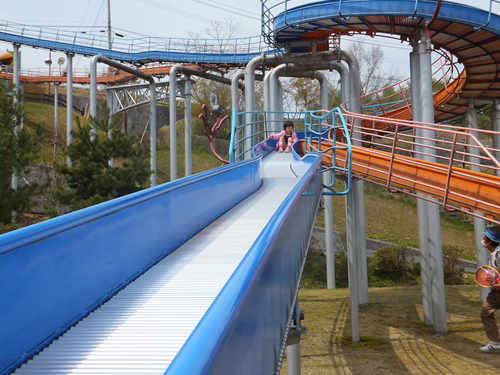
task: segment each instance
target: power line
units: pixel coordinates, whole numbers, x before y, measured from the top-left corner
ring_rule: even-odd
[[[260,18],[259,18],[231,10],[228,9],[224,7],[220,7],[200,0],[191,0],[194,2],[209,6],[212,8],[214,8],[222,10],[230,13],[235,14],[252,19],[261,21],[260,20]],[[234,9],[238,9],[239,10],[238,8],[234,8]],[[215,3],[214,1],[211,2]]]
[[[152,0],[135,0],[144,4],[163,10],[191,19],[211,25],[215,21],[212,19],[206,18],[195,14],[170,7]],[[243,28],[239,30],[249,33],[250,35],[254,35],[254,31],[248,30]],[[221,27],[228,29],[227,25],[222,24]]]

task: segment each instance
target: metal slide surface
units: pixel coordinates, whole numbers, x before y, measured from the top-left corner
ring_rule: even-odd
[[[300,179],[295,176],[290,167],[292,155],[273,152],[262,160],[261,176],[264,183],[259,190],[216,220],[84,319],[28,362],[16,370],[13,374],[106,374],[110,373],[131,374],[163,374],[184,343],[272,216]]]

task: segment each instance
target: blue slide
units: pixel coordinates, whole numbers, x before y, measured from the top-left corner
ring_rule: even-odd
[[[319,155],[280,154],[259,146],[260,154],[250,159],[152,188],[0,236],[0,348],[0,374],[32,374],[189,374],[262,374],[272,372],[284,350],[310,236],[322,188]]]

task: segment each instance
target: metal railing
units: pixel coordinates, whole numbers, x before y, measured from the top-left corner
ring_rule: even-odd
[[[426,193],[438,198],[446,211],[459,211],[481,217],[475,210],[485,212],[490,221],[500,223],[500,202],[496,198],[492,199],[492,195],[498,196],[500,189],[500,163],[493,154],[500,153],[500,149],[491,147],[493,136],[499,132],[439,124],[433,124],[382,118],[343,111],[348,124],[350,137],[362,139],[362,147],[354,146],[358,151],[369,149],[370,156],[379,156],[389,161],[388,168],[372,166],[368,167],[362,162],[353,161],[353,171],[363,170],[363,174],[355,176],[386,187],[390,192],[398,192],[414,196],[418,193]],[[446,176],[445,181],[423,182],[419,181],[420,176],[412,175],[409,170],[422,171],[422,175],[429,172]],[[474,192],[476,197],[466,193],[465,184],[477,184],[483,191]],[[397,172],[394,167],[397,163],[409,166],[406,173]],[[452,191],[450,183],[453,180],[465,189],[455,187]],[[385,129],[378,127],[376,122],[382,122],[388,125]],[[354,119],[360,119],[363,126],[356,125]],[[432,199],[418,197],[436,203]],[[485,193],[487,188],[491,193]]]
[[[190,54],[195,54],[203,60],[204,56],[214,58],[225,56],[241,56],[249,60],[251,55],[255,55],[264,52],[269,52],[267,46],[260,35],[247,38],[233,38],[222,41],[215,39],[169,38],[152,37],[130,38],[113,37],[109,39],[107,35],[96,35],[78,32],[64,31],[46,27],[30,26],[7,21],[0,21],[0,40],[28,45],[35,47],[92,55],[102,54],[107,56],[106,52],[117,52],[124,58],[129,57],[129,61],[149,60],[154,61],[159,59],[153,55],[161,52],[163,60],[175,61],[174,56],[181,58],[187,58]],[[141,54],[135,57],[134,54]]]
[[[410,77],[386,87],[364,95],[360,98],[363,104],[362,111],[365,115],[384,116],[390,117],[407,107],[410,119],[412,113],[411,100],[411,86]],[[461,64],[454,60],[454,57],[448,53],[440,52],[441,56],[436,59],[432,64],[433,70],[433,85],[435,93],[445,90],[450,97],[460,94],[464,83],[465,83],[466,75]],[[349,107],[348,102],[343,104],[344,109]],[[435,105],[441,105],[444,103],[435,103]]]
[[[339,108],[328,111],[324,110],[299,112],[271,112],[265,111],[243,112],[237,113],[233,107],[232,120],[232,129],[229,154],[230,163],[242,160],[251,156],[253,147],[267,139],[273,131],[269,130],[277,128],[275,122],[279,123],[279,129],[285,121],[294,121],[294,131],[303,135],[306,142],[305,153],[318,153],[326,155],[334,161],[338,150],[343,150],[349,155],[344,166],[340,166],[334,162],[324,168],[322,172],[333,171],[332,183],[323,186],[332,192],[325,194],[338,195],[347,194],[351,186],[351,158],[352,148],[347,125],[343,115]],[[334,188],[337,172],[348,177],[344,191],[338,191]],[[339,144],[341,140],[345,144]],[[250,117],[252,121],[247,121]]]
[[[233,107],[231,122],[232,129],[230,147],[230,163],[242,160],[251,156],[252,149],[254,146],[268,138],[270,134],[274,132],[271,129],[281,128],[285,121],[293,121],[295,132],[305,131],[305,112],[290,111],[284,112],[259,111],[247,112],[241,112],[237,113]],[[247,118],[252,118],[249,122]],[[280,125],[275,126],[276,122]]]
[[[332,192],[328,193],[323,192],[323,195],[327,194],[334,195],[343,195],[349,193],[351,186],[352,164],[352,146],[347,125],[343,115],[339,108],[330,110],[308,111],[305,116],[305,152],[309,153],[313,152],[322,154],[331,159],[331,165],[323,166],[322,172],[333,171],[332,176],[331,183],[327,185],[322,186]],[[336,183],[336,172],[346,175],[347,179],[344,191],[339,191],[334,187]],[[346,150],[347,156],[343,166],[335,163],[337,150]],[[330,141],[324,142],[328,137]],[[344,144],[338,144],[342,140]],[[341,140],[339,135],[342,135]]]

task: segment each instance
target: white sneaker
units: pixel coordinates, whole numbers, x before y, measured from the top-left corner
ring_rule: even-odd
[[[500,352],[500,343],[498,342],[490,341],[487,345],[480,348],[478,349],[480,350],[487,353],[496,352],[496,351]]]

